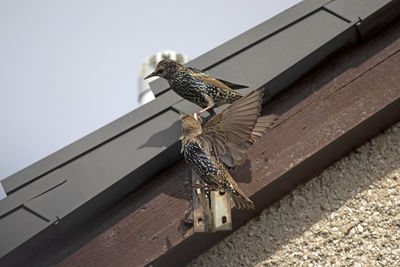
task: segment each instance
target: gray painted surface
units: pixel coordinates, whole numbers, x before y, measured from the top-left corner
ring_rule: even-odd
[[[3,256],[22,244],[37,234],[43,229],[49,225],[48,223],[34,214],[22,208],[17,210],[11,214],[5,217],[0,220],[1,238],[0,246],[1,252],[1,256]]]
[[[0,250],[1,262],[8,263],[17,262],[26,258],[74,225],[83,222],[132,191],[147,179],[180,158],[178,138],[180,134],[179,112],[193,112],[199,110],[196,106],[187,102],[168,89],[167,82],[158,80],[150,84],[157,96],[155,100],[128,114],[40,161],[2,181],[8,197],[0,201]],[[321,1],[309,0],[301,3],[196,59],[188,64],[206,69],[213,75],[235,82],[250,85],[251,89],[267,85],[269,97],[282,90],[333,52],[351,42],[355,42],[359,37],[358,27],[366,27],[364,23],[374,24],[373,15],[380,12],[384,9],[398,5],[399,1],[363,1],[359,0],[345,1]],[[359,21],[358,17],[367,19]],[[242,90],[244,94],[250,90]],[[32,244],[39,245],[36,249]]]
[[[356,22],[360,20],[364,20],[386,5],[391,4],[389,3],[393,1],[387,0],[336,0],[326,5],[326,9],[327,8],[349,20],[353,22]]]
[[[17,189],[27,183],[42,176],[52,170],[68,162],[115,137],[128,130],[148,120],[157,115],[164,110],[168,109],[172,105],[181,99],[175,94],[171,92],[162,96],[147,104],[142,106],[134,111],[105,126],[83,138],[41,160],[34,164],[1,181],[7,194]]]

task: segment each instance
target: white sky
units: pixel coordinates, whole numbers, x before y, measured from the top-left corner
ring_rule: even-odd
[[[301,1],[299,0],[207,1],[135,1],[73,0],[66,1],[56,0],[1,0],[0,5],[0,126],[0,180],[10,175],[88,134],[136,108],[139,66],[144,58],[165,49],[171,49],[187,55],[192,59],[223,43]]]

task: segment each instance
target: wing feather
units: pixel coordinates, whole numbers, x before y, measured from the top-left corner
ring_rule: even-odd
[[[276,123],[279,118],[279,116],[275,115],[271,115],[267,116],[261,117],[257,120],[257,122],[251,134],[250,141],[252,143],[256,141],[265,134],[268,130],[272,128],[272,126]]]
[[[255,127],[259,118],[262,104],[263,88],[260,89],[256,90],[236,101],[223,111],[212,118],[203,126],[202,138],[213,145],[217,157],[223,161],[228,166],[233,166],[242,163],[246,158],[246,152],[252,139],[256,140],[260,137],[265,125],[269,122],[262,120],[259,125]]]
[[[190,73],[193,78],[206,83],[227,91],[230,91],[237,94],[233,89],[238,89],[247,88],[247,86],[235,84],[225,81],[221,79],[217,79],[208,74],[201,71],[195,68],[191,67],[187,67]]]
[[[220,79],[217,78],[217,80],[221,82],[230,88],[233,89],[237,90],[240,89],[248,88],[248,86],[244,85],[236,84]]]

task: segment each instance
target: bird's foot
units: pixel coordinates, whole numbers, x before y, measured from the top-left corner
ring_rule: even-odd
[[[217,188],[219,187],[210,185],[197,184],[193,184],[193,188],[197,188],[202,189],[207,192],[211,191],[215,191],[219,189]]]
[[[198,117],[200,114],[213,108],[213,106],[207,106],[207,107],[197,112],[196,113]]]

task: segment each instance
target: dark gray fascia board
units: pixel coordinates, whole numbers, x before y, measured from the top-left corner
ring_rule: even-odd
[[[13,194],[0,201],[0,219],[7,215],[7,213],[11,212],[22,206],[25,203],[55,188],[56,187],[61,185],[66,182],[66,179],[61,176],[52,177],[48,175],[42,178],[44,179],[39,179],[35,181],[28,187],[24,187],[17,191]]]
[[[368,38],[371,34],[380,29],[380,28],[396,18],[400,12],[400,0],[336,0],[324,6],[325,8],[335,14],[339,14],[350,21],[356,23],[359,34],[362,39]]]
[[[177,102],[181,100],[176,94],[172,93],[161,97],[159,97],[114,121],[88,135],[65,147],[29,166],[1,181],[2,184],[6,193],[10,194],[14,191],[35,180],[68,163],[112,139],[117,137],[125,132],[130,130],[151,119],[169,108]]]
[[[335,0],[324,6],[328,9],[334,13],[352,22],[358,22],[366,20],[373,14],[379,10],[390,4],[395,1],[389,0]]]

